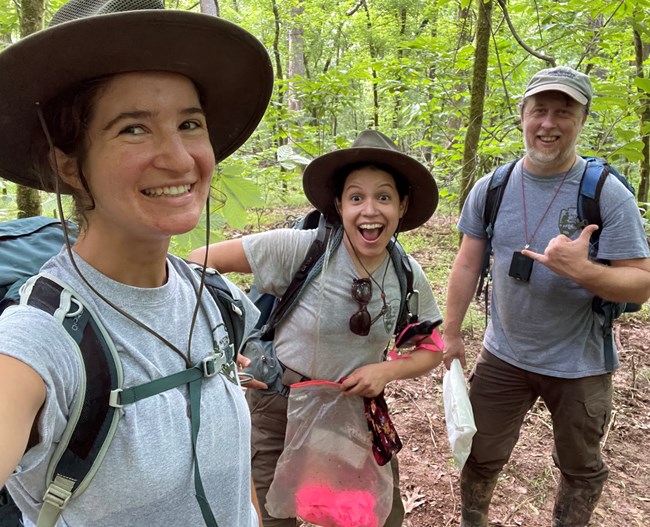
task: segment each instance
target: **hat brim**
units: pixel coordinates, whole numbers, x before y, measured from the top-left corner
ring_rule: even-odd
[[[31,141],[40,131],[35,104],[45,105],[55,96],[80,81],[107,75],[139,71],[164,71],[182,74],[194,81],[202,91],[210,136],[217,163],[226,158],[244,143],[255,129],[263,116],[269,102],[273,85],[273,71],[268,54],[262,44],[244,29],[220,18],[184,11],[163,9],[132,11],[86,18],[54,26],[18,41],[0,53],[0,176],[23,185],[51,191],[32,170],[29,155]],[[70,192],[64,185],[61,191]]]
[[[407,231],[418,227],[426,222],[436,210],[439,197],[437,185],[431,173],[418,161],[407,155],[383,148],[367,147],[359,147],[339,150],[321,156],[313,160],[307,167],[303,175],[303,186],[305,194],[311,204],[323,213],[331,220],[337,220],[339,216],[335,204],[336,194],[334,178],[344,167],[361,163],[376,164],[388,166],[405,179],[409,187],[408,208],[400,223],[400,231]]]
[[[556,84],[551,83],[547,84],[544,84],[531,89],[525,93],[525,97],[548,91],[559,91],[568,95],[579,103],[585,106],[588,102],[588,98],[579,91],[571,87],[564,84]]]

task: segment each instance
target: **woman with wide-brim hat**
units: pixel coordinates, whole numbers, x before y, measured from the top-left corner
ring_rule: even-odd
[[[190,12],[168,10],[157,0],[93,1],[72,0],[58,12],[49,28],[19,41],[0,53],[0,176],[21,184],[72,196],[82,227],[77,241],[46,263],[42,271],[77,294],[106,330],[122,363],[125,387],[136,386],[192,368],[229,346],[221,313],[187,262],[168,254],[170,238],[196,227],[207,200],[215,164],[234,152],[249,137],[261,119],[270,98],[273,76],[268,55],[261,43],[241,28],[218,18]],[[35,524],[42,510],[65,507],[57,525],[121,526],[162,525],[259,526],[258,515],[252,503],[250,473],[250,420],[239,382],[227,367],[207,374],[200,387],[200,405],[189,411],[189,383],[119,408],[121,417],[101,465],[86,489],[68,501],[65,494],[45,498],[48,467],[85,381],[76,346],[55,316],[27,304],[6,308],[0,319],[0,485],[5,483],[28,525]],[[231,283],[231,292],[245,304],[248,330],[254,324],[258,311]],[[72,445],[75,454],[84,458],[87,445]]]
[[[398,150],[393,141],[379,131],[367,130],[360,133],[351,147],[320,156],[308,164],[303,177],[304,190],[309,201],[335,225],[332,242],[326,254],[327,258],[319,275],[307,283],[298,301],[276,328],[274,342],[278,358],[283,365],[285,385],[300,379],[342,380],[341,393],[346,396],[375,397],[381,394],[386,384],[394,380],[424,375],[441,362],[440,340],[434,328],[442,319],[431,289],[421,266],[409,256],[415,287],[419,292],[419,319],[430,334],[413,333],[419,342],[407,360],[384,360],[385,351],[395,331],[402,298],[397,269],[388,250],[398,232],[415,229],[431,217],[438,203],[437,186],[430,172],[419,162]],[[207,263],[222,272],[245,272],[254,274],[254,284],[259,292],[282,296],[317,235],[318,230],[280,229],[209,245]],[[266,527],[294,527],[297,520],[274,518],[264,508],[277,462],[283,450],[287,417],[287,390],[248,390],[247,395],[253,422],[253,474]],[[391,527],[401,525],[404,513],[400,496],[396,460],[393,456],[393,505],[385,525]],[[193,251],[189,258],[201,262],[207,253],[205,247]]]

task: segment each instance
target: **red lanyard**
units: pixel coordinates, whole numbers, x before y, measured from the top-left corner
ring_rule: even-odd
[[[569,173],[572,169],[575,163],[575,159],[574,162],[569,169],[563,176],[561,181],[547,207],[539,221],[530,239],[528,237],[527,214],[524,181],[523,161],[521,167],[522,195],[523,207],[523,216],[525,235],[525,245],[524,249],[528,249],[532,243],[539,229],[563,185]]]

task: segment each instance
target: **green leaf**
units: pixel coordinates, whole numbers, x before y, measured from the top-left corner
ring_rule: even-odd
[[[650,79],[642,78],[637,76],[634,80],[634,84],[639,88],[645,91],[645,92],[650,93]]]

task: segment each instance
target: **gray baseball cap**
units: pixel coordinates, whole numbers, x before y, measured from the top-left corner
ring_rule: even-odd
[[[546,91],[559,91],[568,95],[581,104],[587,105],[591,102],[592,96],[592,87],[588,76],[569,67],[560,66],[558,67],[541,70],[532,77],[528,85],[524,94],[524,99],[532,95]]]

